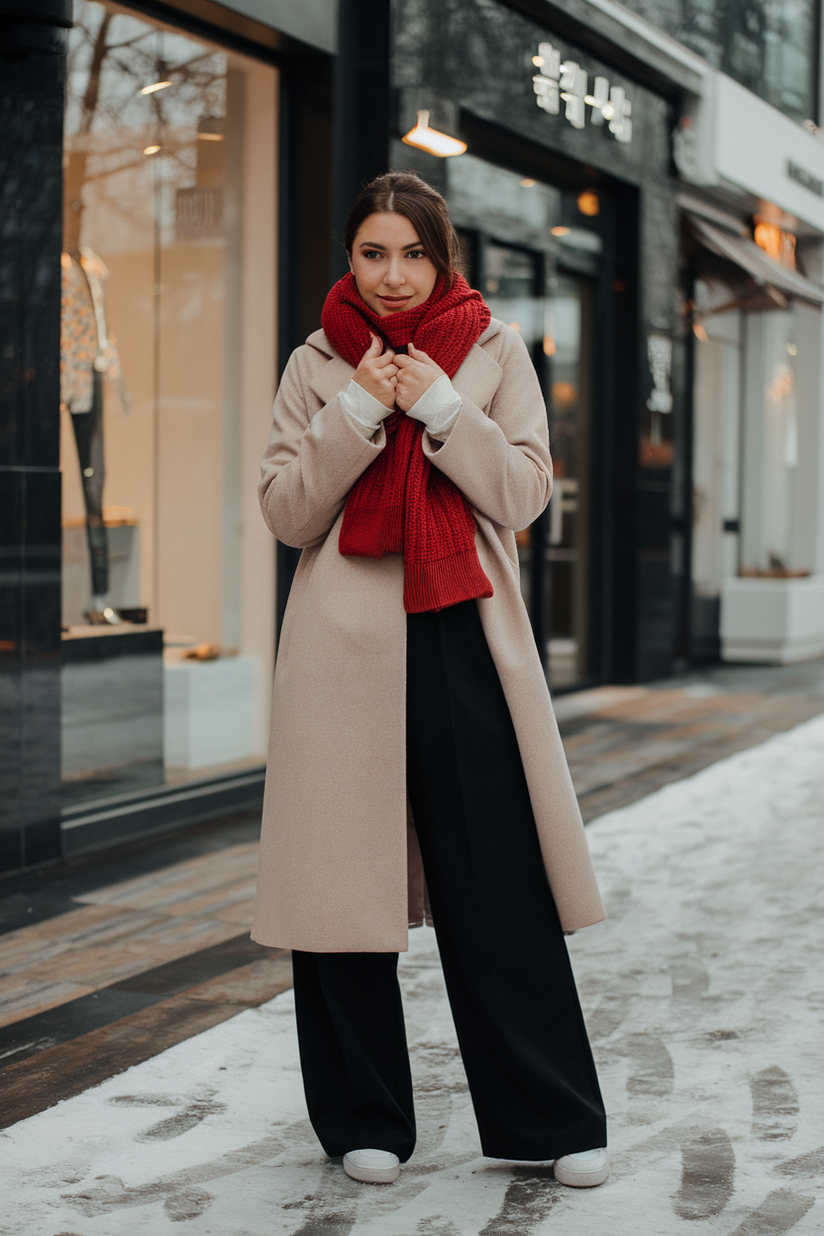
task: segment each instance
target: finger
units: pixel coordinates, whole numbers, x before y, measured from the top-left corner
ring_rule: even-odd
[[[410,355],[414,355],[414,359],[422,363],[427,364],[436,368],[440,368],[434,360],[422,349],[416,347],[410,343],[409,347]]]
[[[409,356],[402,353],[394,357],[394,363],[401,368],[406,367],[414,363],[413,359]]]
[[[364,355],[363,359],[370,358],[375,358],[379,357],[383,349],[381,340],[375,335],[370,333],[370,344]]]

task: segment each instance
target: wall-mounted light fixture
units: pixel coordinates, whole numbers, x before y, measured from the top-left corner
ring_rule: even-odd
[[[462,154],[468,149],[466,144],[438,130],[429,127],[429,121],[430,111],[420,109],[417,113],[417,124],[401,139],[405,143],[424,150],[438,157],[449,157]]]
[[[160,80],[146,86],[141,89],[140,93],[143,95],[149,95],[164,89],[172,85],[171,80]]]

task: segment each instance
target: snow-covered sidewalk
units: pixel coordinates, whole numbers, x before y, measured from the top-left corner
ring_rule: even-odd
[[[554,1183],[549,1166],[504,1164],[482,1159],[443,988],[432,931],[413,932],[402,970],[418,1106],[419,1149],[395,1186],[360,1186],[324,1160],[304,1113],[290,991],[0,1134],[0,1232],[13,1236],[155,1236],[182,1231],[219,1236],[528,1236],[561,1231],[564,1236],[665,1236],[686,1230],[692,1236],[766,1236],[791,1230],[799,1236],[824,1232],[824,992],[822,876],[824,861],[824,716],[593,822],[588,832],[611,918],[571,939],[570,945],[611,1120],[612,1176],[603,1188],[575,1192]]]

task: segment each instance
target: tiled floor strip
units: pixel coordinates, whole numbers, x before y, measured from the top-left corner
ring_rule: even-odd
[[[166,965],[146,972],[146,991],[141,991],[139,977],[128,981],[129,990],[110,988],[94,994],[100,998],[99,1016],[108,1020],[94,1024],[95,1006],[86,1004],[76,1017],[57,1024],[57,1042],[50,1041],[47,1028],[39,1041],[22,1034],[20,1043],[26,1058],[12,1057],[1,1073],[3,1100],[0,1110],[0,1127],[4,1128],[44,1109],[243,1011],[268,1001],[292,985],[290,954],[261,948],[244,936],[228,943],[237,946],[235,951],[203,950],[192,985],[181,991],[179,978]],[[252,954],[255,949],[262,958],[237,966],[241,953]],[[164,971],[170,971],[167,984],[176,994],[160,995]],[[23,1028],[41,1020],[40,1016],[22,1023]],[[210,961],[213,976],[203,980]],[[202,954],[214,953],[209,960]]]

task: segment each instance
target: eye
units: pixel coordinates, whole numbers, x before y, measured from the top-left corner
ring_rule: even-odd
[[[378,250],[367,250],[362,252],[362,256],[367,259],[371,260],[377,258],[383,258],[383,253]]]
[[[425,252],[421,249],[416,249],[408,252],[407,256],[414,259],[422,259],[426,257]]]

